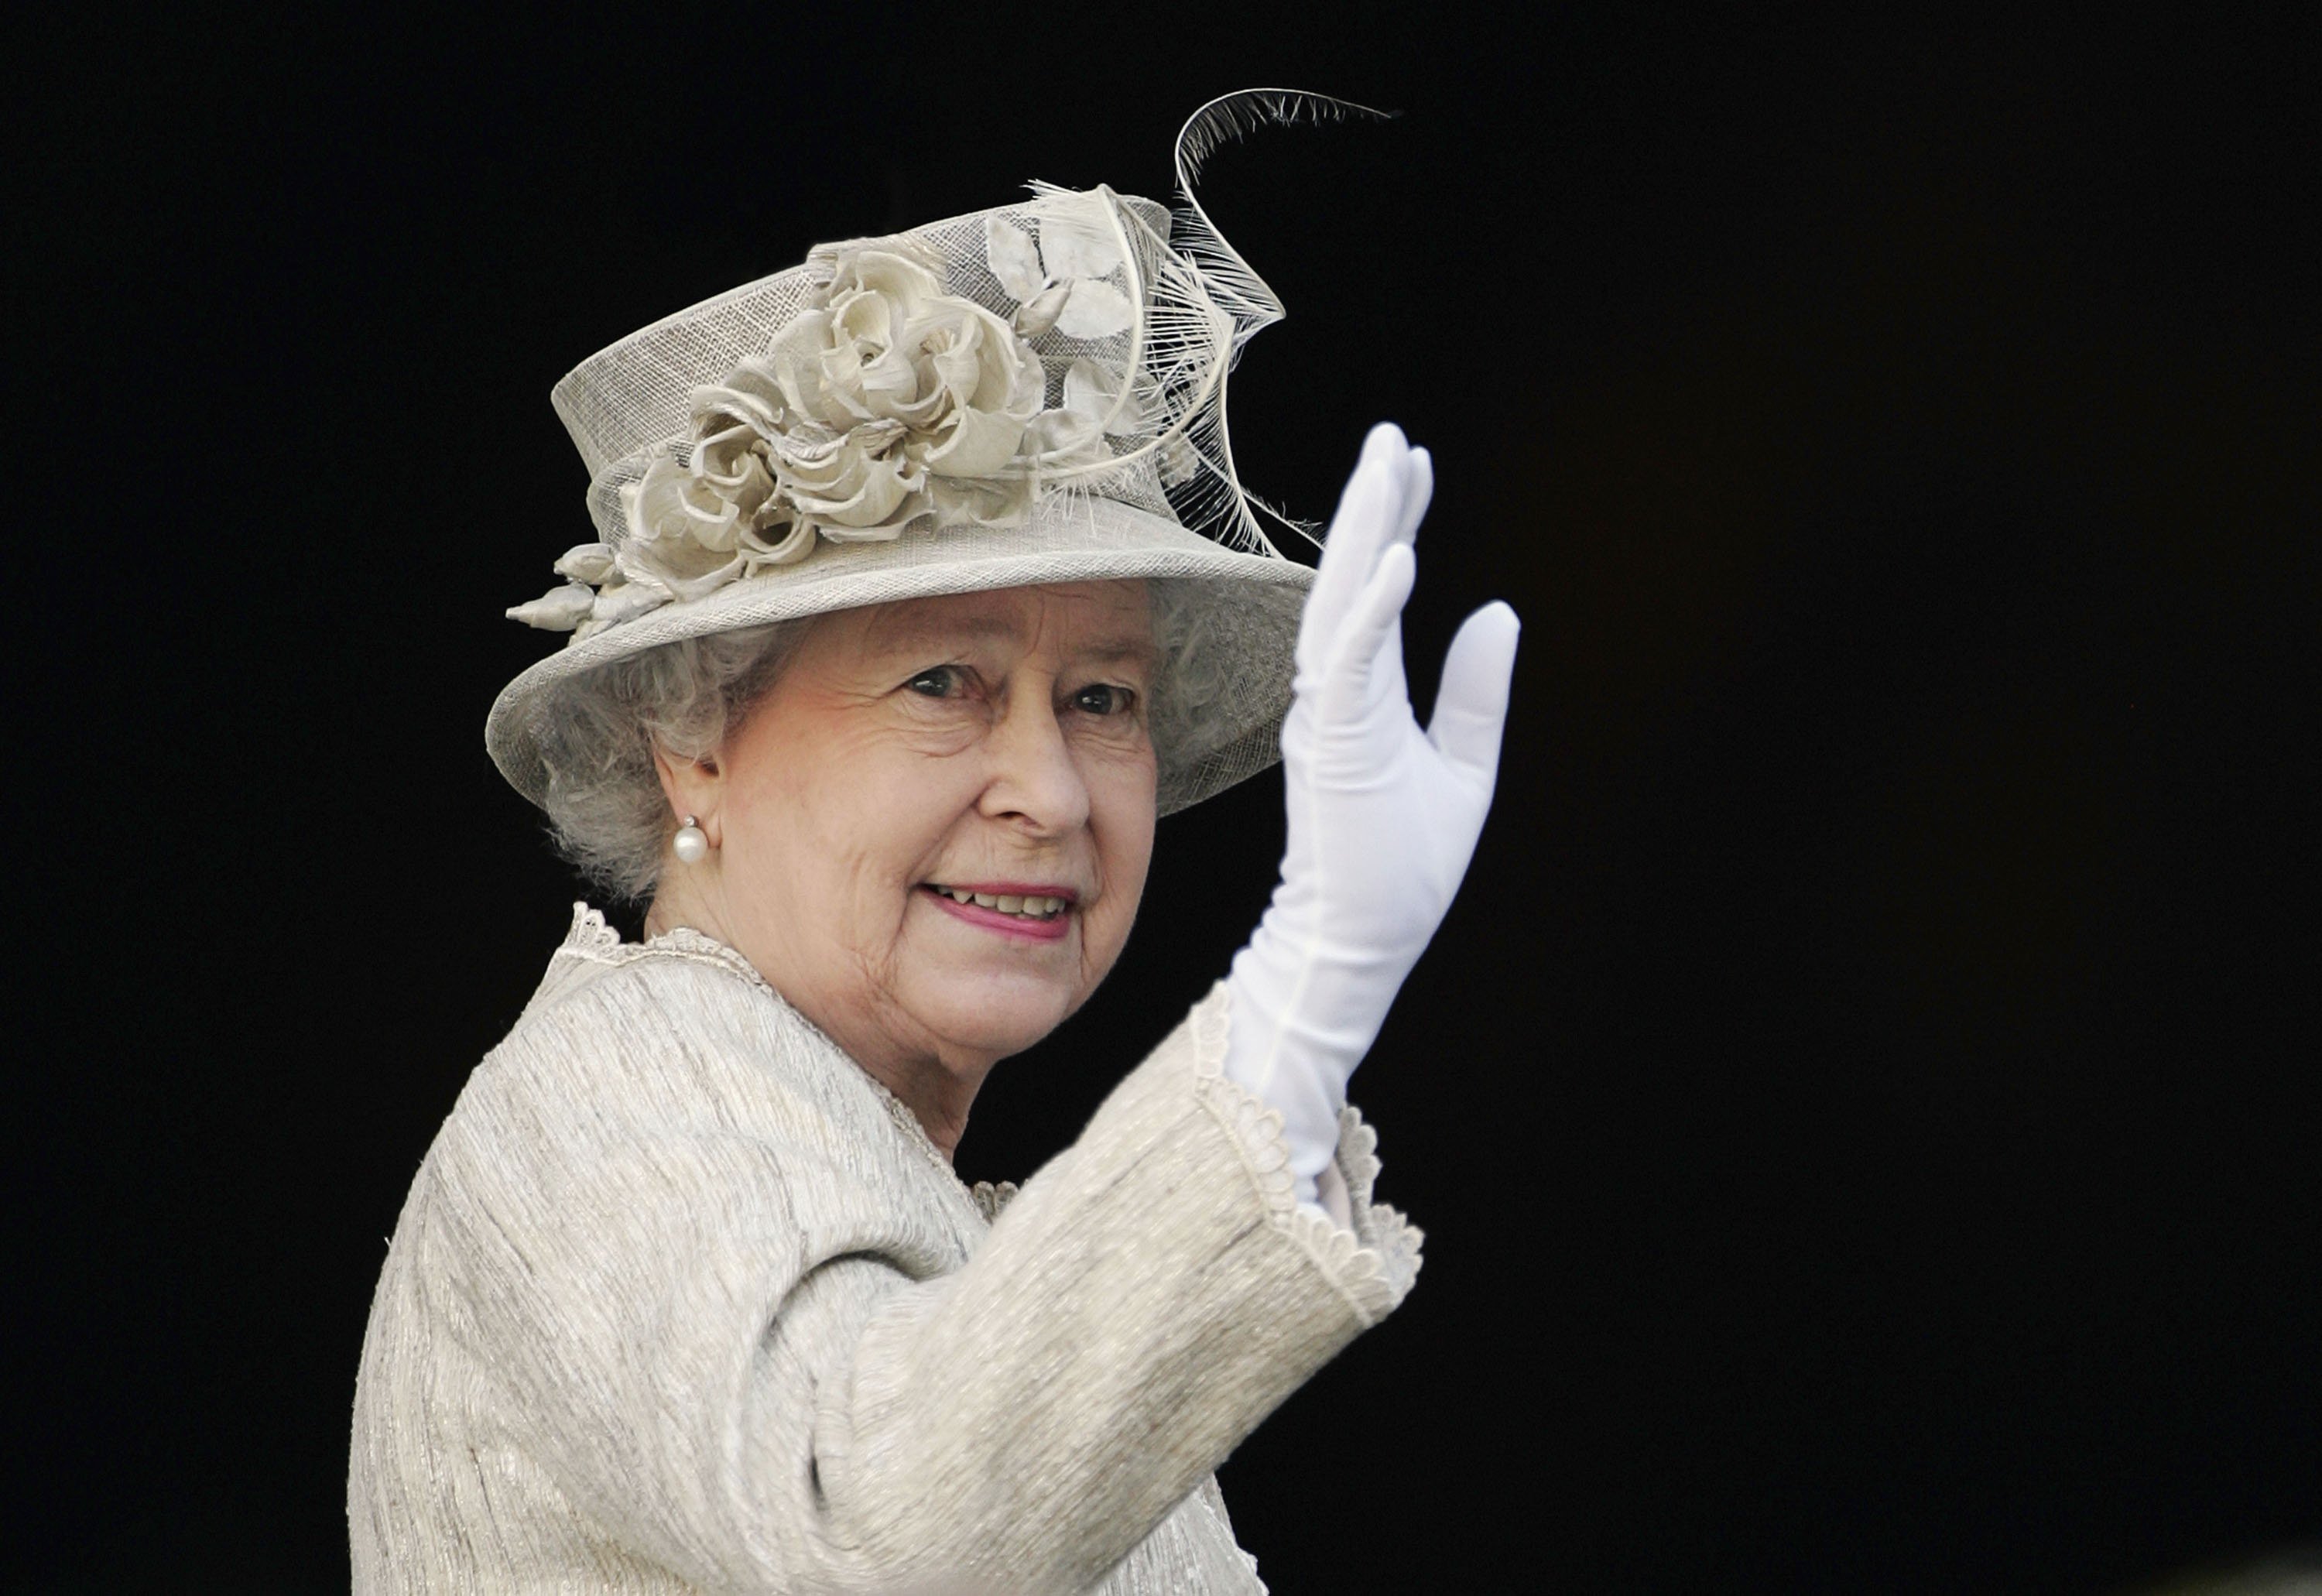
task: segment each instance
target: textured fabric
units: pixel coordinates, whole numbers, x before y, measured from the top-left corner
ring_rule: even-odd
[[[356,1396],[348,1507],[356,1591],[1104,1591],[1115,1596],[1262,1591],[1229,1528],[1211,1471],[1299,1382],[1402,1300],[1418,1267],[1418,1232],[1372,1199],[1373,1136],[1349,1109],[1339,1149],[1351,1229],[1296,1206],[1277,1119],[1219,1073],[1227,1024],[1222,987],[1111,1094],[1079,1140],[1015,1193],[963,1187],[905,1108],[774,994],[735,953],[690,931],[627,945],[584,910],[515,1030],[480,1066],[421,1166],[374,1300]]]

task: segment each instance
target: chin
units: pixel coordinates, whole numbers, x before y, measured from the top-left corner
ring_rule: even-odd
[[[921,1009],[922,1023],[959,1047],[1000,1058],[1025,1051],[1040,1042],[1077,1008],[1083,995],[1072,986],[1015,975],[955,978],[939,983]]]

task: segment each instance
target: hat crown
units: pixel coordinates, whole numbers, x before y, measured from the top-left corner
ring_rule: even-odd
[[[828,277],[828,255],[846,245],[823,245],[803,262],[703,300],[624,337],[580,362],[553,387],[551,401],[593,479],[624,459],[651,451],[686,430],[693,389],[716,381],[746,357],[761,353],[777,333],[795,320]],[[1037,227],[1044,202],[1038,199],[946,219],[882,239],[854,241],[858,247],[916,242],[943,260],[946,289],[1006,315],[1018,307],[983,260],[987,218],[1003,218],[1026,229]],[[1154,242],[1170,238],[1168,208],[1141,196],[1112,196],[1138,225],[1125,230],[1133,246],[1143,245],[1140,277],[1152,280]]]

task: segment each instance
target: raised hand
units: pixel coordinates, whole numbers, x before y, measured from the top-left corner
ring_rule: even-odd
[[[1412,543],[1432,492],[1431,461],[1391,424],[1373,429],[1335,515],[1297,643],[1295,698],[1283,734],[1289,840],[1280,882],[1255,935],[1233,962],[1227,1074],[1283,1111],[1303,1196],[1330,1156],[1348,1079],[1370,1046],[1403,980],[1441,921],[1470,861],[1493,793],[1519,627],[1513,610],[1495,601],[1467,618],[1449,650],[1432,722],[1422,733],[1407,699],[1399,621],[1416,574]]]

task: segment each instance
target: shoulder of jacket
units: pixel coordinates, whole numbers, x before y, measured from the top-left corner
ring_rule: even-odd
[[[530,1102],[532,1111],[555,1117],[611,1101],[649,1097],[669,1104],[690,1097],[716,1099],[744,1085],[754,1095],[809,1089],[813,1077],[823,1072],[821,1035],[729,951],[699,938],[575,950],[571,942],[558,950],[539,989],[510,1030],[485,1055],[471,1076],[453,1117],[493,1102]]]
[[[639,944],[622,942],[585,910],[523,1016],[471,1074],[452,1120],[509,1120],[582,1126],[607,1117],[799,1132],[818,1145],[832,1140],[873,1146],[906,1163],[923,1157],[948,1169],[906,1109],[730,949],[696,932],[678,931]]]
[[[748,1008],[758,996],[748,982],[733,971],[636,944],[624,944],[621,957],[608,960],[579,959],[560,948],[539,986],[501,1043],[500,1049],[541,1030],[568,1027],[582,1014],[608,1017],[623,1010],[650,1011],[682,1000],[706,1013]]]
[[[834,1135],[849,1140],[877,1130],[877,1107],[824,1057],[818,1033],[775,996],[727,971],[657,952],[641,952],[532,1007],[472,1072],[445,1124],[440,1145],[446,1157],[499,1163],[571,1146],[636,1144],[642,1136],[742,1137],[765,1143],[809,1146]]]

